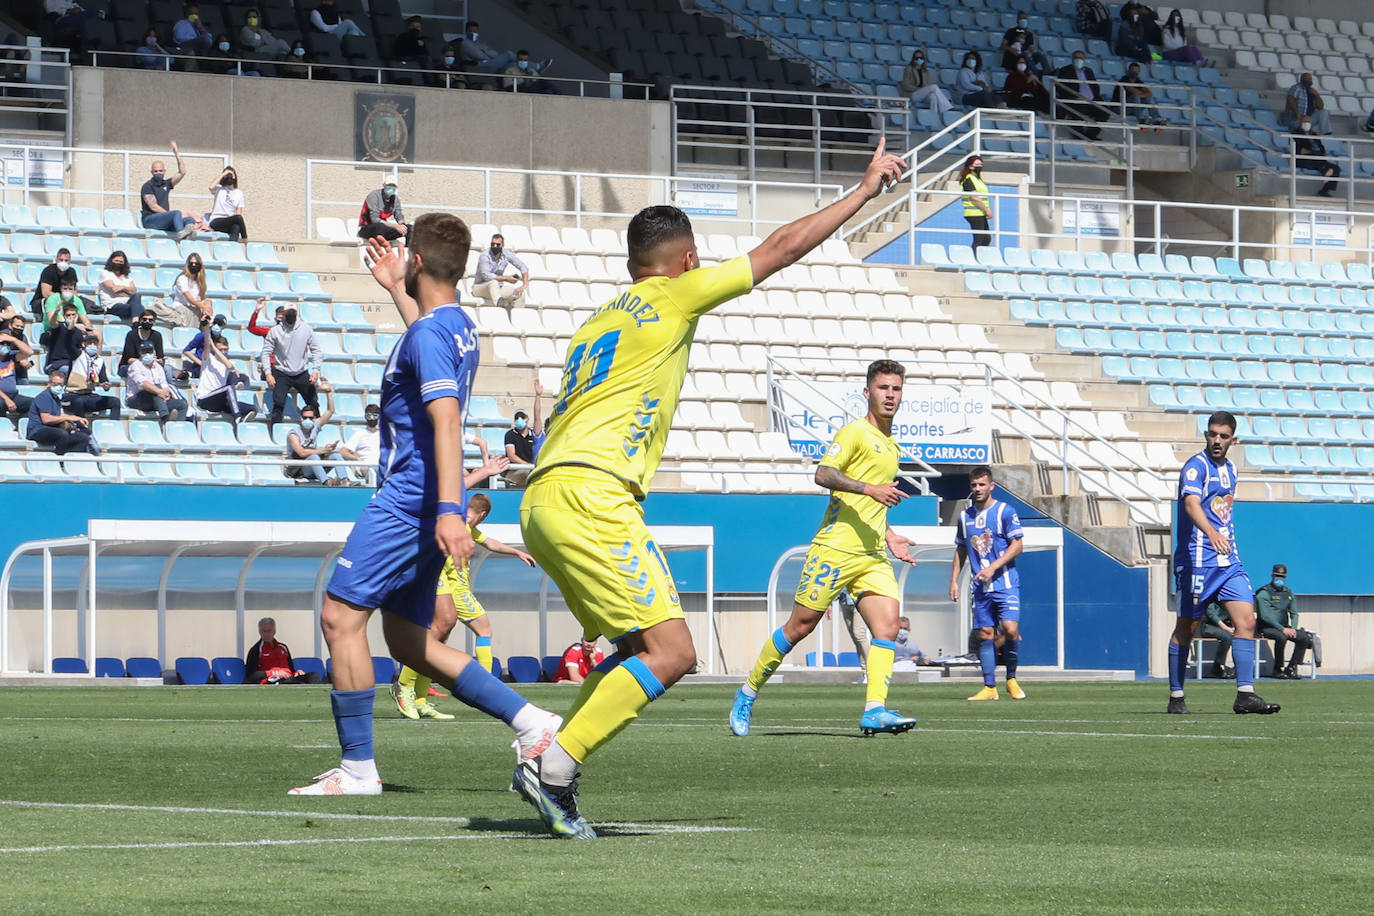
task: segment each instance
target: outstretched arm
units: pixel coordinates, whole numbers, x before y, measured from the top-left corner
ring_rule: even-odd
[[[494,553],[517,557],[528,566],[533,568],[536,564],[532,556],[527,553],[488,536],[482,545]]]
[[[405,277],[406,265],[399,248],[384,238],[374,236],[369,238],[364,260],[378,284],[388,291],[399,312],[404,324],[408,327],[420,317],[419,304],[405,291]]]

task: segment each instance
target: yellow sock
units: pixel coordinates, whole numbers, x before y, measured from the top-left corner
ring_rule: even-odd
[[[593,669],[582,683],[577,697],[572,707],[565,715],[565,721],[570,721],[581,709],[595,690],[597,686],[605,676],[602,672]]]
[[[479,637],[475,649],[475,660],[490,673],[493,671],[493,651],[489,642],[484,645]]]
[[[882,640],[874,639],[868,654],[866,667],[867,685],[866,706],[870,707],[875,703],[879,706],[885,706],[889,690],[895,655],[894,644],[891,640]]]
[[[398,678],[398,682],[400,686],[413,686],[415,685],[418,674],[415,670],[408,666],[403,666]]]
[[[755,693],[762,688],[793,646],[785,637],[781,628],[778,628],[764,644],[745,684]]]
[[[579,697],[581,704],[565,723],[558,736],[558,742],[573,759],[580,763],[611,739],[636,718],[644,707],[663,692],[663,686],[638,657],[629,659],[604,676],[590,689],[583,688],[585,699]]]

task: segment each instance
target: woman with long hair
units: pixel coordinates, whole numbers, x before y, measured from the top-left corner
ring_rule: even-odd
[[[989,220],[992,214],[988,187],[981,179],[983,160],[980,154],[973,154],[966,159],[959,176],[959,182],[964,194],[962,198],[964,216],[973,232],[972,248],[976,249],[991,244]]]
[[[185,327],[197,327],[203,318],[213,318],[213,304],[206,295],[207,289],[203,261],[199,253],[193,252],[188,256],[183,269],[174,282],[171,294],[172,300],[171,305],[157,301],[151,308],[161,318],[176,326]]]
[[[97,291],[99,302],[106,313],[113,314],[131,323],[137,320],[144,310],[136,285],[130,277],[130,268],[127,254],[122,250],[114,250],[108,258],[99,276]]]
[[[1162,30],[1163,59],[1175,62],[1192,63],[1196,65],[1210,66],[1212,62],[1204,59],[1202,52],[1195,46],[1189,43],[1181,12],[1178,8],[1170,13]]]
[[[213,206],[206,220],[213,231],[228,233],[231,241],[248,241],[248,235],[243,217],[244,194],[237,184],[237,173],[232,167],[226,166],[216,183],[209,188],[213,196]]]

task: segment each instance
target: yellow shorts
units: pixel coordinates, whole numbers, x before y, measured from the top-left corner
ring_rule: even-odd
[[[898,587],[891,563],[885,556],[848,553],[813,544],[807,554],[794,599],[796,603],[815,611],[824,611],[846,587],[855,599],[867,592],[898,600]]]
[[[556,585],[587,636],[603,636],[612,642],[631,632],[643,630],[667,620],[684,618],[675,584],[665,558],[643,520],[642,508],[623,483],[606,473],[588,468],[561,465],[540,474],[526,490],[521,506],[521,527],[525,546]]]
[[[468,569],[458,570],[451,559],[447,559],[441,572],[436,594],[451,596],[455,606],[458,620],[469,621],[483,616],[486,612],[471,590]]]

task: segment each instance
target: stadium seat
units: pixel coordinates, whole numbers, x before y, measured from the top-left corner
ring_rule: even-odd
[[[543,680],[552,682],[560,667],[562,660],[562,656],[556,655],[542,656],[540,663],[541,673]]]
[[[236,657],[217,657],[210,660],[211,669],[217,682],[222,685],[239,685],[243,684],[246,673],[243,660]]]
[[[400,669],[399,664],[393,659],[389,657],[380,657],[374,656],[372,660],[374,669],[374,677],[377,684],[389,684],[395,679]]]
[[[95,661],[95,674],[97,678],[103,677],[124,678],[126,674],[123,660],[116,657],[97,657]]]
[[[501,660],[493,656],[491,674],[498,680],[503,680],[503,668]]]
[[[149,657],[131,657],[126,661],[125,666],[128,676],[134,678],[156,678],[160,680],[163,678],[163,670],[161,664],[157,659]]]
[[[174,665],[179,681],[184,685],[203,685],[208,683],[211,672],[210,664],[206,659],[199,657],[177,657]]]
[[[325,664],[320,658],[312,656],[306,656],[302,657],[295,657],[293,660],[297,670],[303,671],[307,674],[317,674],[323,679],[326,674]]]
[[[846,651],[838,654],[837,661],[839,667],[860,667],[860,661],[858,653],[853,651]]]
[[[541,673],[541,667],[540,660],[531,656],[512,656],[507,661],[507,669],[513,682],[518,683],[534,683],[538,681]]]
[[[89,674],[85,659],[77,657],[54,657],[52,661],[52,673],[57,674]]]

